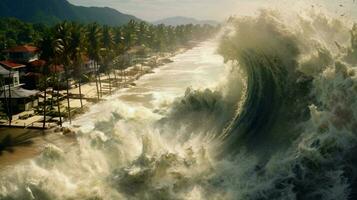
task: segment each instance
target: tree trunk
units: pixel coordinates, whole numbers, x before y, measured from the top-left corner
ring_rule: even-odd
[[[83,109],[82,94],[81,86],[82,82],[81,84],[82,74],[81,73],[82,69],[82,65],[81,63],[80,68],[79,83],[79,91],[80,99],[81,109]]]
[[[43,118],[44,116],[43,123],[43,127],[41,128],[45,129],[46,125],[46,113],[47,115],[46,111],[46,107],[47,93],[47,83],[46,78],[45,76],[44,91],[44,95],[43,110]]]
[[[98,75],[97,62],[94,63],[95,69],[95,80],[96,84],[97,96],[98,102],[100,99],[99,89],[98,82]]]
[[[111,83],[110,72],[108,73],[109,87],[109,92],[111,95]]]
[[[123,71],[124,83],[123,81],[124,84],[124,88],[126,84],[126,73],[124,69]]]
[[[114,87],[117,87],[117,78],[116,71],[115,68],[113,72],[114,76],[114,80],[115,82]]]
[[[122,68],[121,71],[121,87],[124,88],[124,74]]]
[[[66,79],[66,90],[67,96],[66,94],[67,98],[67,102],[68,114],[68,118],[71,125],[71,110],[70,106],[69,93],[69,80],[68,73],[68,69],[65,69]]]
[[[53,99],[54,91],[54,87],[52,84],[51,98],[52,96],[51,101],[51,111],[53,109],[53,105],[54,97]]]
[[[11,127],[12,119],[12,101],[11,97],[12,99],[11,94],[11,82],[9,85],[9,90],[8,88],[9,92],[9,96],[8,100],[9,110],[8,116],[9,118],[9,124]],[[9,80],[11,77],[11,71],[9,74]]]
[[[59,77],[57,77],[57,104],[58,112],[60,121],[60,125],[62,128],[62,119],[60,105],[60,101],[59,97],[60,97],[59,89],[59,85],[60,81],[59,82]]]
[[[100,97],[102,97],[102,86],[100,74],[99,69],[98,67],[98,75],[99,87],[100,93]]]
[[[79,79],[79,90],[80,100],[81,108],[83,109],[82,95],[81,86],[81,76]]]

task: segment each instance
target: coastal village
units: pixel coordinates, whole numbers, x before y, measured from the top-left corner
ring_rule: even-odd
[[[11,18],[0,18],[0,26],[7,27],[4,31],[0,30],[0,156],[1,166],[6,166],[38,154],[47,144],[72,138],[67,144],[72,144],[76,137],[75,131],[69,128],[73,120],[86,113],[92,105],[104,101],[122,89],[136,87],[136,81],[142,76],[149,73],[154,73],[154,69],[171,62],[171,57],[194,47],[199,43],[211,37],[219,30],[219,26],[189,24],[174,26],[161,24],[157,25],[151,24],[144,21],[130,20],[124,24],[116,26],[112,26],[95,23],[83,23],[72,21],[63,21],[53,24],[34,24]]]
[[[79,113],[83,113],[88,106],[121,88],[131,87],[135,86],[134,81],[144,74],[152,72],[152,69],[161,65],[171,62],[170,57],[174,54],[184,51],[181,49],[174,53],[163,53],[150,56],[136,56],[142,47],[134,47],[123,56],[114,59],[113,66],[120,60],[126,60],[128,66],[121,70],[114,70],[110,73],[105,74],[101,73],[97,74],[101,79],[100,98],[97,98],[96,85],[94,81],[89,81],[81,85],[79,92],[78,82],[74,80],[70,80],[68,85],[69,93],[64,89],[55,92],[58,88],[48,88],[44,91],[39,90],[37,85],[41,74],[41,69],[45,64],[46,61],[40,59],[39,54],[40,50],[38,47],[30,45],[22,45],[4,50],[2,53],[6,54],[7,59],[0,62],[1,88],[0,92],[1,110],[1,115],[0,126],[6,127],[46,129],[62,125],[64,120],[69,120]],[[95,62],[84,55],[81,56],[84,62],[83,74],[89,77],[94,76],[101,67],[95,68]],[[60,117],[56,112],[43,117],[43,106],[54,107],[59,107],[62,112]],[[61,65],[53,65],[49,67],[50,73],[64,74],[64,67]],[[60,100],[54,103],[57,94]],[[69,108],[72,116],[68,116]],[[45,91],[47,96],[45,101],[44,96]],[[68,94],[69,106],[66,100]]]
[[[0,200],[357,200],[357,0],[352,0],[266,1],[258,0],[0,0]]]

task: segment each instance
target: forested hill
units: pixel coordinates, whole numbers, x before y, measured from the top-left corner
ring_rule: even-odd
[[[71,4],[65,0],[0,0],[0,17],[14,17],[27,22],[36,23],[54,24],[64,20],[74,21],[83,23],[98,22],[99,24],[106,25],[116,26],[125,24],[132,19],[139,20],[135,16],[124,14],[114,9],[106,7],[105,8],[93,7],[88,7],[76,6]]]

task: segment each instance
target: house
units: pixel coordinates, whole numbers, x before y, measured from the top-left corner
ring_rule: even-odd
[[[22,82],[26,85],[23,85],[23,88],[28,89],[36,89],[38,86],[40,79],[42,76],[43,67],[45,66],[46,62],[42,60],[35,60],[28,63],[27,64],[26,69],[26,73],[23,77],[22,75],[21,83]]]
[[[94,60],[88,59],[90,58],[83,54],[81,55],[82,61],[84,64],[84,68],[83,66],[82,73],[85,74],[94,74],[96,70],[96,68]]]
[[[5,62],[10,62],[13,64],[22,65],[26,66],[20,69],[19,72],[19,80],[21,83],[25,83],[24,88],[29,89],[35,89],[38,82],[38,73],[40,72],[42,65],[43,67],[43,62],[39,60],[39,50],[37,47],[29,45],[20,45],[22,46],[18,46],[2,51],[8,56],[6,56],[8,61],[2,61]]]
[[[19,63],[26,64],[39,59],[39,50],[37,47],[29,45],[23,45],[21,46],[17,46],[6,50],[3,52],[8,54],[9,61],[10,60]]]
[[[25,111],[29,110],[36,106],[37,106],[38,102],[36,96],[38,92],[37,91],[27,90],[21,88],[20,77],[20,73],[26,66],[22,64],[15,63],[11,61],[0,61],[0,101],[3,106],[3,108],[9,116]]]
[[[2,77],[5,85],[15,86],[20,85],[20,73],[23,73],[26,66],[22,64],[15,63],[11,61],[0,61],[0,74]]]

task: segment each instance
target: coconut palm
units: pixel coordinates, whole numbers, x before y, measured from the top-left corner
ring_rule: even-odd
[[[124,53],[125,49],[125,43],[124,32],[123,27],[117,27],[113,28],[113,34],[114,44],[114,48],[116,56],[117,56]]]
[[[138,34],[139,30],[137,22],[134,20],[130,20],[127,25],[124,26],[124,38],[126,49],[130,49],[129,48],[136,45],[138,41]]]
[[[139,23],[138,28],[139,29],[138,34],[138,43],[143,46],[148,46],[148,42],[150,38],[149,35],[149,27],[147,23],[143,21]]]
[[[65,75],[66,83],[66,94],[67,100],[68,118],[71,124],[71,112],[69,94],[70,83],[69,82],[69,68],[71,63],[70,58],[71,53],[70,55],[71,50],[70,46],[72,38],[71,39],[70,25],[68,22],[64,22],[57,25],[55,31],[55,43],[54,41],[55,49],[54,47],[55,51],[56,62],[55,64],[64,66]]]
[[[43,123],[43,127],[44,129],[46,125],[47,103],[47,94],[48,82],[48,78],[50,75],[49,70],[49,66],[52,64],[54,56],[53,45],[53,39],[54,41],[53,34],[49,33],[39,41],[39,46],[41,50],[40,54],[40,58],[46,62],[44,64],[43,62],[42,71],[42,77],[40,83],[40,89],[42,86],[42,88],[44,92],[43,111],[43,118],[44,116]]]
[[[82,95],[81,83],[82,77],[83,61],[82,57],[85,50],[84,45],[84,37],[82,34],[82,28],[78,24],[72,23],[70,28],[71,40],[69,46],[69,53],[71,64],[74,69],[74,76],[78,78],[79,91],[81,108],[83,108]]]
[[[94,23],[88,25],[86,34],[87,44],[87,53],[90,58],[90,59],[94,61],[95,69],[95,77],[97,93],[98,100],[100,100],[100,94],[98,84],[98,77],[100,82],[100,78],[98,75],[98,63],[100,59],[100,54],[99,56],[100,48],[100,42],[101,32],[99,27],[98,24]]]
[[[108,26],[103,26],[102,31],[102,39],[101,37],[102,47],[100,53],[101,53],[102,67],[103,67],[102,70],[107,73],[108,77],[109,85],[109,90],[111,94],[111,81],[110,74],[113,69],[112,61],[114,58],[114,37],[111,28]]]

